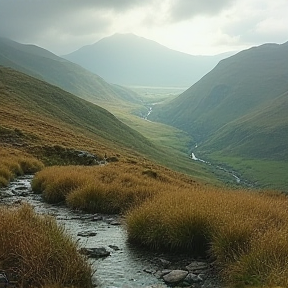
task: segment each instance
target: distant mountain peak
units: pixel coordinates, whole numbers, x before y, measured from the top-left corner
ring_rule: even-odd
[[[72,53],[62,56],[66,59],[80,65],[88,70],[101,76],[109,82],[122,85],[141,86],[150,86],[167,87],[171,86],[178,87],[188,87],[196,82],[213,68],[221,60],[228,56],[223,54],[214,56],[195,56],[170,49],[154,41],[129,33],[125,34],[117,33],[116,34],[106,37],[91,45],[83,47]]]

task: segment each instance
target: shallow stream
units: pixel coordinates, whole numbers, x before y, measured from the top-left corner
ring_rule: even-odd
[[[37,213],[42,214],[48,214],[54,216],[59,224],[64,226],[66,230],[79,244],[80,248],[96,248],[103,247],[110,252],[110,256],[96,259],[89,259],[95,272],[93,276],[93,283],[101,288],[108,287],[112,288],[121,287],[126,288],[145,287],[160,284],[164,287],[169,287],[158,277],[156,272],[163,268],[158,264],[166,258],[173,261],[173,257],[176,262],[188,264],[193,260],[187,259],[183,262],[178,255],[162,255],[149,252],[132,247],[126,241],[127,237],[125,227],[118,215],[88,214],[73,211],[65,206],[51,205],[43,202],[41,195],[32,194],[31,183],[33,176],[29,175],[20,177],[11,182],[7,188],[0,190],[0,204],[11,205],[16,205],[17,203],[24,202],[31,204]],[[207,285],[202,284],[201,287],[218,287],[218,285],[214,285],[214,279],[210,278]],[[84,237],[77,235],[84,232],[94,232],[95,236]]]

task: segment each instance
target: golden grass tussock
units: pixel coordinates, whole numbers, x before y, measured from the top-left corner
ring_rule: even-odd
[[[66,200],[68,206],[76,209],[80,209],[91,212],[116,213],[122,213],[152,197],[155,194],[168,189],[167,184],[164,184],[164,179],[169,180],[156,173],[149,173],[140,166],[119,163],[115,164],[112,163],[105,166],[95,166],[91,167],[79,166],[65,166],[67,167],[55,166],[46,168],[36,174],[32,183],[32,190],[38,193],[41,193],[47,202],[54,203]]]
[[[91,268],[84,257],[78,253],[78,247],[66,233],[62,227],[60,227],[52,217],[37,215],[29,205],[25,204],[17,208],[1,208],[0,211],[0,269],[5,270],[11,280],[17,281],[17,287],[39,287],[47,285],[46,287],[92,287],[91,280]]]
[[[17,176],[25,174],[32,174],[42,169],[44,166],[42,162],[30,155],[18,150],[9,148],[0,147],[0,187],[7,186],[10,180]]]
[[[129,240],[152,248],[159,247],[174,250],[180,249],[190,253],[204,253],[216,262],[218,266],[222,268],[225,279],[233,283],[258,285],[262,284],[277,285],[287,287],[288,279],[288,228],[286,224],[288,220],[287,201],[285,196],[273,197],[255,192],[237,191],[224,191],[214,188],[203,187],[199,189],[185,189],[156,195],[152,201],[148,201],[128,213],[127,220],[127,227]]]
[[[179,174],[170,172],[164,169],[135,163],[118,163],[101,166],[86,167],[82,166],[50,167],[44,169],[35,175],[32,185],[33,190],[43,194],[46,200],[61,201],[65,200],[70,207],[91,212],[114,213],[125,213],[129,241],[138,244],[154,249],[162,249],[170,251],[184,251],[188,254],[208,256],[223,273],[223,277],[230,283],[242,285],[261,285],[288,287],[288,226],[288,202],[287,197],[276,193],[261,193],[252,191],[224,189],[196,183]]]

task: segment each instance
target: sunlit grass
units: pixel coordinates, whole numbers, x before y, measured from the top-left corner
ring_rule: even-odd
[[[287,259],[288,253],[288,247],[287,243],[288,231],[287,225],[288,217],[287,207],[288,201],[285,196],[273,196],[250,191],[224,191],[214,188],[203,188],[199,189],[184,189],[156,195],[152,201],[148,201],[128,213],[127,220],[128,237],[130,241],[152,248],[159,248],[171,251],[181,250],[194,255],[199,253],[210,258],[223,270],[223,277],[230,283],[243,286],[247,284],[256,285],[282,285],[286,288],[288,281],[288,263]]]
[[[86,261],[78,252],[78,247],[66,233],[63,228],[57,225],[54,218],[47,216],[40,216],[34,213],[33,209],[29,205],[24,205],[18,208],[0,208],[0,268],[6,271],[10,280],[16,281],[19,287],[39,287],[47,285],[46,287],[92,287],[91,278],[92,273],[90,265]]]
[[[169,189],[168,185],[174,185],[173,183],[186,186],[185,182],[178,184],[182,181],[176,179],[173,172],[164,174],[165,169],[153,171],[153,169],[134,164],[123,164],[118,163],[114,164],[110,163],[109,165],[103,166],[86,167],[82,166],[69,166],[65,167],[57,166],[49,167],[36,174],[32,183],[32,189],[37,193],[41,193],[46,201],[50,203],[54,203],[66,201],[69,206],[76,209],[80,209],[91,212],[117,213],[121,213],[143,202],[159,192],[163,192]]]
[[[8,184],[14,177],[25,174],[32,174],[38,171],[44,167],[43,163],[30,155],[22,152],[15,149],[11,149],[0,147],[0,187],[7,186]]]
[[[276,285],[286,287],[288,283],[288,247],[286,240],[288,236],[287,224],[288,220],[288,200],[285,196],[273,191],[269,192],[238,190],[215,187],[198,183],[185,176],[157,166],[151,166],[144,163],[130,162],[132,163],[111,163],[105,166],[87,167],[82,166],[52,167],[46,168],[36,174],[32,184],[33,190],[39,193],[43,193],[44,199],[51,202],[65,201],[71,208],[92,212],[113,213],[121,213],[126,215],[126,220],[129,242],[152,249],[169,251],[173,252],[182,251],[188,254],[208,257],[222,272],[223,278],[232,286],[237,284],[239,287],[247,285],[267,285],[272,287]]]

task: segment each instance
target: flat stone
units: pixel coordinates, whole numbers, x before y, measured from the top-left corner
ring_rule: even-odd
[[[166,283],[171,284],[175,284],[180,282],[184,280],[188,274],[188,271],[180,270],[172,270],[171,272],[163,276],[163,279]]]
[[[195,261],[196,262],[193,262],[186,266],[186,269],[190,272],[196,273],[199,272],[199,273],[204,270],[207,270],[209,267],[207,263],[203,262],[199,262]]]
[[[121,250],[120,249],[118,246],[114,245],[109,245],[108,247],[114,250],[115,251]]]
[[[196,283],[202,282],[203,280],[201,276],[191,273],[189,273],[184,280],[185,281],[191,284]]]
[[[121,225],[120,221],[114,220],[113,222],[112,220],[109,224],[114,226],[118,226]]]
[[[102,218],[104,217],[100,216],[96,215],[98,216],[92,216],[94,217],[90,220],[93,221],[101,221],[104,219]]]
[[[145,271],[143,272],[150,274],[154,274],[157,272],[153,269],[146,268],[142,270]]]
[[[85,231],[84,232],[80,232],[76,235],[78,236],[83,237],[92,237],[97,235],[97,233],[92,231]]]
[[[1,190],[1,197],[4,197],[2,198],[7,197],[12,197],[16,195],[11,191],[9,189],[8,191],[4,191],[2,192]]]
[[[110,256],[110,252],[105,249],[107,248],[101,247],[99,248],[82,248],[80,249],[80,253],[86,255],[90,258],[101,258],[105,257]]]

